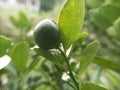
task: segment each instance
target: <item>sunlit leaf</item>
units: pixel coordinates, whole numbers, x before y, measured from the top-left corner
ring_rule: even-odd
[[[89,35],[88,34],[87,32],[81,32],[83,33],[79,33],[76,39],[77,40],[85,37]]]
[[[67,0],[63,7],[59,16],[58,23],[59,28],[61,35],[63,46],[66,51],[76,39],[78,35],[81,30],[83,24],[84,18],[85,7],[84,4],[84,0]]]

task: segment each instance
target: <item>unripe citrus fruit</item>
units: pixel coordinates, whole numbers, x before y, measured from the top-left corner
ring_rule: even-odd
[[[35,26],[34,34],[34,38],[37,45],[41,48],[46,49],[50,49],[57,48],[59,46],[60,42],[60,36],[57,25],[54,21],[47,19],[44,20],[37,24],[36,28]]]

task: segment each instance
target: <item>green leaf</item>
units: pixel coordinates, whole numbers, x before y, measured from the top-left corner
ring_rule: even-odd
[[[114,23],[112,27],[111,25],[110,29],[109,27],[107,31],[109,35],[110,35],[119,40],[120,40],[120,16]]]
[[[116,32],[114,26],[110,27],[107,29],[108,36],[109,35],[117,39],[118,38],[116,34]]]
[[[93,61],[95,63],[101,66],[109,69],[117,72],[120,73],[120,64],[118,63],[116,63],[112,61],[105,59],[101,57],[95,57]]]
[[[110,3],[118,7],[120,7],[120,0],[106,0],[106,3]]]
[[[114,26],[116,34],[116,36],[120,41],[120,17],[115,21]]]
[[[28,18],[27,17],[24,12],[19,12],[19,23],[20,21],[25,22],[29,22]]]
[[[7,52],[7,50],[10,46],[12,42],[12,40],[11,39],[4,36],[0,35],[0,57],[6,54]]]
[[[99,85],[92,83],[86,83],[84,84],[83,85],[81,89],[82,90],[89,90],[87,89],[92,90],[109,90]]]
[[[101,4],[103,4],[105,0],[85,0],[87,5],[88,6],[92,8],[96,8],[101,6]]]
[[[76,39],[78,35],[81,30],[83,24],[84,18],[85,7],[84,4],[84,0],[67,0],[60,13],[58,20],[58,24],[61,35],[61,38],[63,46],[65,50],[66,51]]]
[[[95,56],[98,50],[99,46],[99,42],[98,41],[94,41],[90,43],[89,43],[83,51],[81,57],[80,65],[79,69],[78,73],[79,71],[78,75],[79,74],[80,77],[81,75],[87,68],[90,63],[91,63]]]
[[[8,17],[10,18],[10,20],[15,27],[19,27],[19,23],[20,24],[16,18],[12,16]]]
[[[18,71],[19,72],[24,72],[26,68],[26,64],[28,59],[29,50],[29,46],[27,42],[23,41],[19,42],[15,44],[14,45],[10,50],[9,53],[10,57],[11,55],[12,62],[15,67]]]
[[[91,20],[100,28],[104,30],[111,26],[112,24],[112,23],[109,19],[105,17],[101,14],[100,13],[98,9],[94,9],[96,10],[91,10],[90,13]]]
[[[91,20],[99,27],[104,30],[105,29],[106,29],[111,26],[116,19],[120,16],[120,7],[115,6],[113,3],[108,3],[110,4],[106,3],[108,4],[103,5],[99,8],[91,10],[90,12]],[[111,12],[112,10],[112,14]]]
[[[47,50],[39,48],[40,49],[35,48],[35,51],[40,55],[49,60],[55,64],[60,68],[63,69],[63,67],[59,61],[59,59],[58,59],[54,56]]]
[[[24,31],[28,31],[31,30],[32,24],[31,23],[25,14],[26,13],[20,12],[19,13],[17,18],[13,16],[10,16],[10,19],[13,25],[20,30]]]
[[[20,12],[19,15],[18,21],[20,29],[22,30],[22,29],[26,31],[29,31],[31,29],[32,25],[30,21],[27,17],[27,16],[24,12]]]
[[[106,70],[106,72],[107,72],[105,76],[107,79],[110,84],[111,82],[111,85],[115,85],[117,87],[118,85],[118,90],[120,89],[119,82],[120,84],[120,74],[109,70]],[[102,83],[105,84],[105,83],[106,82]]]
[[[34,57],[34,58],[27,68],[27,72],[30,72],[39,62],[41,58],[37,56]]]
[[[76,39],[77,40],[85,37],[89,35],[88,34],[87,32],[81,32],[83,33],[79,33]]]
[[[104,5],[101,7],[99,9],[100,14],[104,16],[104,17],[108,19],[112,22],[114,22],[120,15],[120,8],[112,4],[106,4],[108,5]],[[112,10],[112,14],[111,12]]]

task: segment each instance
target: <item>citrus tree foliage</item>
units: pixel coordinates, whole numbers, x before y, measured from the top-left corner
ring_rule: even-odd
[[[27,36],[28,32],[32,27],[31,23],[25,14],[21,12],[19,13],[18,18],[10,17],[10,19],[13,25],[20,30],[21,35],[15,38],[13,37],[8,37],[0,34],[0,62],[4,61],[4,59],[9,59],[12,61],[8,65],[0,66],[0,85],[0,89],[3,90],[7,88],[10,90],[110,90],[111,87],[114,90],[119,90],[120,88],[119,84],[120,80],[119,76],[120,72],[120,64],[118,58],[120,58],[120,35],[119,37],[120,31],[120,0],[66,0],[63,5],[59,13],[57,21],[52,21],[55,25],[56,30],[56,26],[60,35],[60,44],[55,47],[50,48],[46,49],[41,47],[41,45],[37,45],[35,40],[35,34],[33,38],[33,32],[35,33],[34,29],[29,37]],[[46,35],[45,30],[43,30],[44,34],[44,37],[47,37],[48,31]],[[8,82],[4,84],[3,81],[7,78]],[[113,85],[108,86],[108,81]],[[49,44],[52,40],[48,39]],[[6,54],[9,58],[5,58]],[[48,21],[46,25],[49,26]],[[37,41],[39,43],[39,37]],[[104,82],[101,82],[105,78]],[[36,30],[41,29],[40,27]],[[49,30],[51,30],[50,26]],[[45,42],[47,42],[47,38],[46,40]],[[85,7],[86,4],[86,9]],[[89,36],[88,34],[89,31]]]

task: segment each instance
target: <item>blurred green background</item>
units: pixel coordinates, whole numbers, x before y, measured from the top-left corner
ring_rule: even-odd
[[[85,0],[86,10],[85,15],[85,19],[84,24],[82,30],[83,31],[89,32],[89,36],[83,40],[81,40],[81,39],[74,43],[72,53],[71,53],[73,61],[76,61],[76,59],[79,59],[79,54],[87,44],[89,42],[96,39],[100,41],[100,48],[97,54],[97,55],[102,57],[113,62],[120,64],[120,0]],[[65,0],[10,0],[0,0],[0,34],[12,39],[15,44],[21,40],[24,40],[28,42],[30,47],[34,47],[34,42],[32,36],[31,38],[32,32],[32,31],[37,23],[42,20],[48,18],[55,20],[57,23],[57,19],[61,9]],[[25,90],[57,90],[55,86],[57,81],[52,79],[56,79],[56,76],[59,75],[52,63],[48,61],[45,61],[43,57],[36,58],[34,50],[30,50],[29,55],[28,66],[33,59],[40,59],[40,60],[34,68],[26,77],[23,85],[24,85]],[[87,70],[83,76],[83,81],[85,80],[100,84],[106,87],[110,89],[108,90],[120,90],[120,73],[116,72],[100,66],[96,64],[92,63]],[[18,90],[19,78],[14,74],[16,70],[15,70],[8,65],[9,66],[1,70],[0,71],[0,90]],[[74,71],[77,64],[77,63],[74,62],[70,64]],[[64,84],[64,86],[65,90],[71,90],[67,84]],[[0,56],[1,57],[4,55],[2,54]],[[65,82],[61,82],[59,83],[63,83]],[[45,81],[48,80],[47,82]]]

